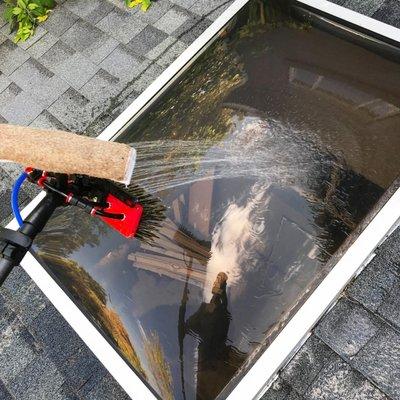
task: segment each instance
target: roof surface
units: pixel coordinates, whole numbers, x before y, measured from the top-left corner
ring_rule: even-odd
[[[347,289],[337,303],[317,325],[309,339],[282,372],[279,377],[265,395],[262,400],[293,399],[344,399],[371,400],[400,399],[400,229],[397,229],[377,251],[377,255],[351,285]]]
[[[60,0],[52,16],[42,27],[32,41],[17,46],[11,42],[0,19],[0,121],[43,127],[76,130],[94,134],[106,126],[174,60],[231,2],[223,0],[158,0],[146,15],[120,7],[122,0]],[[332,310],[321,321],[313,334],[266,394],[264,399],[400,399],[400,233],[399,229],[379,250],[377,256],[351,286]],[[0,399],[31,399],[72,400],[83,399],[120,400],[129,398],[19,266],[0,290]],[[400,27],[400,2],[396,0],[338,0],[339,4]],[[1,165],[0,170],[0,219],[5,223],[10,219],[10,211],[7,207],[11,184],[20,170],[12,165]],[[124,66],[133,62],[142,74],[134,77]],[[53,88],[49,95],[39,89],[44,86]],[[27,202],[34,193],[25,191],[23,197]],[[134,33],[126,30],[127,25],[139,27]]]
[[[350,9],[373,18],[390,25],[400,28],[400,2],[397,0],[329,0],[332,2]]]

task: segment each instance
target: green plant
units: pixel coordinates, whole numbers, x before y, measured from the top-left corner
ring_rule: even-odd
[[[34,34],[37,25],[47,19],[51,9],[55,6],[55,0],[5,0],[6,8],[4,15],[4,18],[10,23],[10,33],[16,32],[14,42],[25,41]]]
[[[131,8],[133,8],[139,5],[140,5],[142,11],[146,11],[150,6],[151,4],[151,0],[125,0],[126,5]]]

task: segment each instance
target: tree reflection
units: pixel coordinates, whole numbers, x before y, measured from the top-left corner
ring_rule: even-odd
[[[43,253],[63,255],[65,257],[67,257],[84,246],[89,246],[94,247],[100,244],[102,236],[106,233],[107,229],[106,225],[98,219],[92,218],[80,209],[74,209],[70,207],[63,209],[58,209],[49,221],[44,231],[36,237],[35,244]]]
[[[146,374],[142,366],[138,356],[132,344],[127,330],[118,314],[106,305],[107,301],[106,292],[104,288],[90,276],[91,275],[75,261],[64,257],[49,253],[43,252],[42,250],[37,253],[43,263],[50,265],[52,272],[57,278],[62,285],[68,285],[69,292],[75,299],[85,310],[87,314],[106,334],[109,339],[111,339],[124,356],[141,375],[146,379]]]
[[[149,112],[145,120],[139,122],[135,129],[137,133],[137,141],[155,140],[169,138],[185,140],[201,140],[205,138],[217,141],[225,137],[231,122],[231,115],[228,109],[216,112],[221,105],[224,98],[232,89],[245,82],[245,75],[240,61],[233,52],[229,51],[226,42],[218,42],[212,51],[203,55],[202,62],[194,65],[188,72],[179,85],[174,86],[162,100],[162,107],[157,107]],[[175,155],[168,153],[165,157],[172,157]],[[191,110],[189,114],[181,110]],[[203,69],[206,64],[208,69]],[[179,148],[174,150],[179,153]],[[159,124],[161,119],[163,123]]]
[[[149,367],[162,399],[165,400],[171,400],[174,398],[172,388],[172,376],[170,366],[165,357],[164,351],[157,333],[152,331],[151,333],[143,336],[143,345]]]

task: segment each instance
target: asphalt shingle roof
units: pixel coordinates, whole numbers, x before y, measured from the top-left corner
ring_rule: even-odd
[[[395,400],[400,399],[400,315],[400,229],[397,229],[381,247],[377,249],[377,255],[351,285],[347,289],[334,307],[317,325],[309,339],[281,373],[279,377],[262,399],[267,400],[291,398],[300,399],[391,399]]]
[[[332,2],[371,17],[380,21],[396,27],[400,29],[400,2],[397,0],[329,0]]]
[[[121,8],[122,0],[62,0],[50,19],[40,28],[32,41],[18,46],[12,43],[0,18],[0,122],[11,122],[47,128],[72,129],[95,135],[106,126],[174,60],[231,2],[223,0],[160,0],[145,14]],[[400,399],[400,303],[400,229],[379,248],[377,256],[344,294],[335,307],[321,321],[312,335],[269,390],[263,399]],[[18,266],[0,290],[0,400],[49,399],[53,400],[103,399],[123,400],[129,398],[22,269]],[[396,0],[336,0],[342,5],[400,27],[400,2]],[[14,165],[2,165],[0,169],[0,221],[8,222],[11,212],[8,205],[11,185],[19,171]],[[21,199],[27,201],[35,194],[24,189]],[[137,66],[135,73],[126,70],[126,61]],[[134,34],[123,26],[138,26]],[[51,91],[43,91],[42,87],[51,87]]]

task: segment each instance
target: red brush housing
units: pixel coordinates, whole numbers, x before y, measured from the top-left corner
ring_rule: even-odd
[[[115,214],[121,214],[125,215],[125,218],[121,220],[100,216],[101,219],[107,224],[127,238],[133,238],[137,231],[143,212],[143,207],[137,203],[131,206],[125,203],[116,197],[111,194],[108,194],[106,200],[109,206],[102,210]]]

